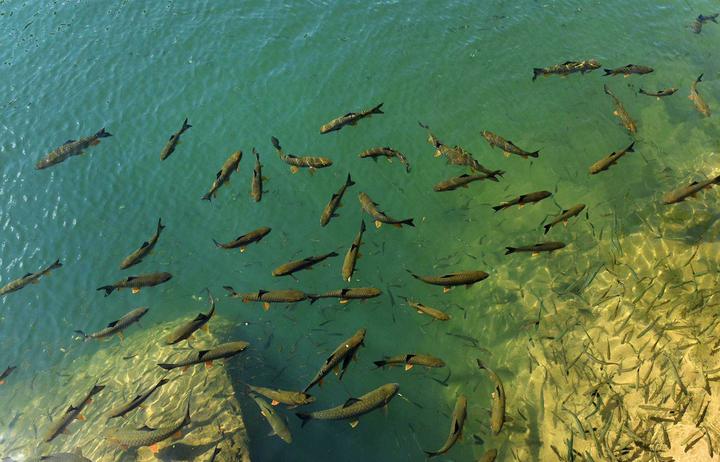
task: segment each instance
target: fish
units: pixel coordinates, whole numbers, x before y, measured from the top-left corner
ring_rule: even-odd
[[[245,384],[248,389],[252,392],[263,396],[271,400],[271,405],[275,406],[279,404],[283,404],[287,405],[289,409],[310,404],[316,401],[315,397],[304,392],[273,389]]]
[[[416,365],[435,368],[444,367],[446,363],[441,359],[428,355],[411,353],[409,354],[405,354],[394,356],[385,356],[382,360],[374,361],[374,363],[378,368],[382,368],[386,366],[396,366],[403,365],[406,372],[411,369]]]
[[[468,188],[468,184],[475,181],[486,180],[490,179],[497,182],[496,177],[488,175],[484,173],[476,174],[466,174],[454,177],[436,184],[432,189],[436,192],[442,192],[454,190],[460,187]]]
[[[221,169],[217,172],[216,177],[210,189],[201,199],[211,201],[217,194],[218,189],[224,184],[229,183],[232,173],[239,170],[239,165],[243,155],[242,151],[239,150],[232,153],[223,165]]]
[[[539,150],[529,152],[522,149],[517,146],[511,141],[507,140],[500,136],[489,131],[482,131],[481,133],[483,137],[490,144],[491,148],[498,147],[503,150],[506,157],[508,157],[512,154],[518,155],[526,159],[530,157],[536,158],[539,157]]]
[[[639,94],[644,94],[644,95],[656,97],[658,100],[662,97],[670,96],[677,92],[679,88],[671,87],[673,88],[659,90],[655,92],[649,92],[641,88],[639,90]]]
[[[342,380],[344,374],[351,361],[355,356],[360,346],[364,346],[364,341],[366,333],[366,328],[360,328],[354,335],[341,343],[325,361],[317,373],[303,391],[305,393],[316,384],[322,384],[323,379],[335,368],[338,375],[338,380]]]
[[[260,163],[259,154],[253,146],[252,151],[255,156],[256,160],[255,166],[253,171],[253,175],[251,189],[251,195],[256,202],[260,202],[262,198],[263,190],[263,181],[267,179],[262,176],[262,164]]]
[[[624,107],[622,103],[609,89],[607,85],[603,85],[604,92],[609,95],[612,99],[614,104],[614,108],[613,115],[617,116],[621,121],[624,127],[632,134],[637,132],[637,127],[635,122],[627,112]]]
[[[559,75],[566,76],[572,73],[580,72],[582,74],[598,69],[601,67],[600,63],[593,59],[580,61],[567,61],[561,64],[551,66],[543,68],[533,68],[533,76],[532,80],[535,81],[538,76]]]
[[[272,275],[276,277],[290,275],[300,270],[311,269],[314,265],[323,261],[328,258],[338,256],[338,254],[334,251],[329,253],[317,256],[312,256],[299,260],[286,263],[278,267],[272,271]]]
[[[358,398],[350,398],[342,405],[328,409],[306,413],[295,413],[302,421],[301,427],[311,420],[345,420],[352,419],[350,425],[354,428],[357,426],[359,417],[372,411],[388,404],[399,391],[399,384],[395,383],[390,383],[381,386],[365,394]]]
[[[424,314],[429,316],[436,320],[442,321],[446,321],[452,318],[446,313],[442,311],[425,305],[421,303],[410,300],[404,297],[400,297],[405,299],[407,305],[416,310],[420,314]]]
[[[323,210],[320,221],[322,227],[326,226],[332,218],[339,216],[335,213],[337,208],[341,207],[341,201],[346,189],[356,184],[351,178],[350,173],[348,173],[347,178],[345,183],[337,192],[333,194],[330,200]]]
[[[366,225],[363,219],[361,222],[360,230],[354,239],[344,258],[341,272],[343,280],[350,282],[356,266],[357,260],[363,256],[360,252],[360,247],[362,243],[362,236],[366,229]]]
[[[160,363],[157,365],[166,370],[171,370],[180,367],[186,368],[195,364],[205,363],[206,367],[211,367],[215,360],[230,358],[248,349],[249,343],[244,341],[236,341],[220,345],[208,350],[201,350],[197,351],[188,358],[177,363]]]
[[[701,33],[704,23],[711,21],[717,24],[718,23],[717,18],[719,15],[717,12],[716,14],[708,15],[707,16],[700,14],[691,25],[691,30],[697,34]]]
[[[261,289],[256,292],[244,293],[238,293],[230,286],[224,286],[224,289],[229,292],[228,296],[232,298],[240,298],[244,303],[251,302],[262,302],[265,311],[269,310],[271,303],[293,303],[303,301],[307,298],[307,294],[299,290],[280,290],[268,291]]]
[[[506,247],[505,255],[506,255],[518,252],[531,252],[534,256],[542,252],[551,252],[565,247],[567,245],[561,242],[555,242],[549,241],[531,245],[516,247]]]
[[[52,270],[62,267],[59,259],[58,259],[47,267],[37,272],[31,273],[27,273],[23,276],[10,282],[1,288],[0,289],[0,296],[20,290],[29,284],[37,284],[42,276],[49,276]]]
[[[424,451],[429,458],[444,454],[449,451],[461,436],[467,415],[467,399],[464,395],[460,395],[457,400],[452,415],[451,420],[450,433],[446,441],[440,449],[433,451]]]
[[[643,75],[646,74],[651,73],[655,70],[650,67],[641,65],[630,64],[620,67],[613,69],[604,69],[604,76],[613,76],[622,74],[624,77],[628,77],[633,74]]]
[[[355,125],[360,120],[375,114],[383,114],[385,113],[381,110],[383,103],[381,103],[370,109],[359,112],[350,112],[344,115],[334,119],[320,127],[320,133],[324,134],[341,129],[347,125]]]
[[[404,219],[398,220],[387,215],[376,207],[379,205],[373,201],[365,192],[360,192],[358,196],[362,209],[372,216],[375,221],[376,228],[380,228],[383,223],[391,225],[400,228],[404,225],[414,227],[413,218]]]
[[[273,136],[271,140],[273,146],[276,150],[281,160],[291,166],[290,171],[294,174],[298,172],[300,168],[308,168],[310,173],[313,174],[317,168],[318,169],[331,166],[333,162],[330,158],[315,156],[300,156],[285,154],[281,147],[278,139]]]
[[[701,181],[694,181],[687,186],[678,189],[665,194],[663,197],[663,203],[667,205],[677,203],[683,201],[688,197],[692,197],[703,189],[711,187],[714,185],[720,184],[720,175],[710,179]]]
[[[162,378],[151,388],[137,395],[129,402],[118,406],[112,409],[108,413],[108,421],[114,418],[122,417],[141,406],[154,392],[165,384],[169,382],[167,378]]]
[[[697,84],[701,82],[704,74],[700,74],[700,75],[691,85],[689,99],[694,102],[695,107],[703,116],[708,117],[712,114],[708,105],[701,96],[697,90]]]
[[[158,241],[161,233],[166,226],[162,225],[161,218],[159,218],[156,231],[150,239],[149,241],[144,241],[140,247],[128,256],[121,262],[120,267],[122,269],[126,269],[141,262],[146,256],[150,254]]]
[[[379,296],[382,292],[380,289],[372,287],[367,287],[363,288],[345,288],[326,292],[322,294],[307,294],[311,304],[322,298],[339,298],[341,304],[345,304],[354,299],[367,299]]]
[[[185,413],[183,419],[176,423],[165,427],[151,428],[146,425],[139,429],[135,430],[112,429],[106,435],[107,439],[119,445],[124,449],[148,446],[153,453],[158,453],[158,448],[157,443],[174,436],[178,436],[183,428],[191,423],[190,410],[190,399],[188,399]]]
[[[443,155],[443,154],[449,147],[439,140],[430,130],[429,126],[418,121],[419,126],[427,130],[428,134],[427,142],[431,145],[436,149],[434,157],[439,157]]]
[[[6,379],[18,368],[15,366],[8,366],[0,375],[0,385],[2,385],[6,383]]]
[[[562,210],[561,214],[553,219],[551,222],[544,225],[544,234],[547,234],[550,229],[557,224],[562,222],[566,226],[569,219],[578,215],[586,208],[585,204],[576,204],[568,209]]]
[[[624,149],[610,153],[610,154],[594,163],[589,170],[590,174],[596,174],[606,170],[616,163],[619,159],[629,152],[634,152],[634,140],[629,146]]]
[[[97,288],[97,290],[105,290],[105,296],[109,296],[114,290],[119,290],[125,288],[130,288],[133,294],[139,293],[142,287],[152,287],[166,282],[172,278],[172,274],[165,272],[159,272],[157,273],[150,273],[137,276],[130,276],[115,283]]]
[[[180,136],[187,130],[193,126],[188,124],[188,120],[186,117],[181,128],[170,136],[167,142],[160,153],[160,157],[161,161],[167,159],[175,150],[178,144],[180,144]]]
[[[226,243],[221,243],[213,239],[213,241],[216,247],[226,249],[226,250],[239,248],[241,253],[245,251],[248,244],[259,242],[272,231],[270,227],[262,227],[238,237],[231,241]]]
[[[512,206],[517,205],[521,208],[528,204],[532,203],[536,203],[552,195],[552,193],[548,191],[539,191],[521,195],[515,198],[492,207],[496,212]]]
[[[384,156],[388,162],[392,163],[392,158],[397,158],[401,164],[405,166],[406,173],[410,173],[411,167],[408,161],[406,156],[401,152],[386,146],[387,147],[377,147],[366,150],[359,154],[359,158],[371,158],[377,162],[377,160],[380,156]]]
[[[58,453],[42,456],[38,459],[39,461],[54,462],[92,462],[91,460],[83,456],[82,450],[78,447],[74,452],[70,452]]]
[[[477,461],[478,462],[493,462],[497,459],[498,450],[493,448],[485,452]]]
[[[86,334],[81,330],[75,330],[75,332],[81,335],[85,341],[96,339],[104,339],[117,334],[121,339],[125,339],[122,331],[135,323],[139,322],[142,317],[150,310],[145,307],[139,307],[126,314],[117,320],[111,322],[104,328],[94,333]]]
[[[480,172],[488,175],[490,180],[498,182],[498,176],[502,176],[505,172],[501,170],[491,170],[479,163],[470,152],[459,146],[454,146],[454,147],[443,150],[443,154],[446,158],[449,165],[465,166],[470,168],[474,172]]]
[[[486,370],[492,382],[494,387],[492,395],[491,416],[491,430],[494,435],[499,435],[505,421],[505,411],[506,397],[503,384],[498,375],[484,364],[480,359],[476,359],[479,368]]]
[[[292,436],[290,431],[284,418],[277,413],[274,408],[263,399],[251,393],[251,397],[256,403],[260,409],[260,413],[265,418],[272,428],[272,432],[268,436],[272,436],[276,435],[281,438],[284,442],[289,444],[292,443]]]
[[[439,276],[421,276],[407,270],[411,276],[428,284],[443,286],[445,293],[455,286],[464,285],[468,288],[474,284],[487,278],[489,274],[483,271],[469,271],[450,273]]]
[[[66,411],[58,418],[52,422],[48,430],[45,434],[43,438],[44,441],[49,443],[62,433],[68,433],[68,426],[75,420],[85,421],[85,417],[81,413],[86,406],[92,402],[92,397],[102,391],[105,387],[96,383],[92,388],[79,403],[77,406],[70,405]]]
[[[79,140],[68,140],[61,146],[55,149],[37,162],[35,168],[39,170],[47,168],[60,163],[73,156],[83,154],[86,148],[99,144],[101,139],[112,136],[112,134],[106,131],[104,127],[97,132],[90,136],[82,138]]]
[[[208,291],[208,296],[210,305],[210,309],[207,314],[202,313],[198,313],[195,318],[178,327],[166,337],[165,342],[168,345],[172,345],[189,338],[198,330],[203,328],[208,332],[208,323],[215,313],[216,303],[209,290]]]

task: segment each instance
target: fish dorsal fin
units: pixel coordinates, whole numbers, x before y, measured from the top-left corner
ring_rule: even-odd
[[[453,433],[456,434],[460,433],[462,429],[461,425],[460,427],[460,423],[457,419],[455,422],[454,429]]]
[[[77,140],[71,139],[68,140],[64,143],[62,144],[65,145],[75,142]]]
[[[698,184],[698,181],[695,181],[691,182],[689,186],[693,186]]]
[[[459,176],[461,177],[458,178],[466,178],[470,176],[470,175],[466,173]]]
[[[216,175],[216,179],[219,179],[222,174],[222,170],[219,170]]]
[[[32,276],[33,273],[25,273],[27,274],[23,275],[23,278],[25,278],[29,276]]]
[[[455,276],[455,274],[451,273],[447,274],[441,276],[442,279],[449,278]]]
[[[109,328],[115,327],[118,323],[117,319],[116,321],[114,321],[110,322],[107,326]]]
[[[126,282],[127,280],[128,282],[133,280],[138,278],[134,276],[130,276],[126,278]]]
[[[263,289],[259,289],[258,291],[258,295],[259,297],[267,293],[268,293],[268,291]]]
[[[207,315],[206,315],[203,313],[199,313],[194,320],[195,321],[199,321],[207,319]]]
[[[73,451],[74,454],[80,456],[78,457],[83,457],[82,449],[78,446]]]
[[[66,411],[66,414],[74,411],[78,409],[72,405],[70,405]]]
[[[576,63],[573,61],[567,61],[562,64],[565,65]]]
[[[348,398],[348,400],[343,404],[343,408],[345,408],[357,402],[361,401],[360,399],[351,397],[352,398]]]
[[[336,199],[338,196],[338,194],[337,193],[333,193],[331,197],[331,201]]]
[[[155,431],[155,429],[150,427],[146,424],[136,430],[140,431],[149,432]]]
[[[346,113],[343,117],[353,116],[357,114],[354,112],[348,112],[350,113]]]
[[[351,289],[349,288],[342,288],[340,292],[342,296],[346,295]]]
[[[211,350],[200,350],[198,353],[199,360],[200,359],[201,359]]]
[[[144,241],[141,246],[141,248],[144,248],[149,246],[149,242],[145,241]]]
[[[407,354],[404,359],[405,359],[405,362],[407,362],[411,360],[411,359],[417,355],[414,354]]]

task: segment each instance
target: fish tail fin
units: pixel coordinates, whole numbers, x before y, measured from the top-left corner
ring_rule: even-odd
[[[271,137],[271,142],[274,148],[279,151],[282,149],[280,145],[279,141],[276,137],[272,136]]]
[[[516,252],[517,249],[513,247],[506,247],[505,255],[511,254]]]
[[[84,341],[86,341],[90,338],[89,337],[88,335],[83,332],[85,331],[79,330],[74,330],[74,332],[80,334],[78,335],[82,336]]]
[[[696,82],[697,83],[701,82],[702,80],[702,78],[704,74],[705,73],[701,74],[697,77]]]
[[[540,150],[538,150],[528,153],[529,156],[534,158],[538,158]]]
[[[96,137],[101,138],[113,136],[112,134],[106,131],[104,127],[103,126],[95,135]]]
[[[613,70],[611,69],[606,69],[608,68],[604,69],[605,74],[603,75],[606,76],[611,75],[613,74]]]
[[[346,181],[346,187],[349,187],[356,184],[354,181],[352,181],[350,173],[348,173]]]
[[[159,234],[166,226],[162,224],[161,218],[159,218],[157,228],[157,233]]]
[[[634,146],[635,142],[634,140],[628,147],[627,149],[626,147],[626,152],[635,152],[634,150]]]
[[[209,192],[204,195],[203,195],[201,199],[210,201],[212,200],[212,196]]]
[[[420,279],[420,277],[411,271],[407,269],[406,270],[412,277],[416,279]]]
[[[640,88],[639,91],[640,94],[647,94],[647,93],[644,89]]]
[[[412,218],[408,218],[410,219],[403,220],[399,223],[402,225],[405,225],[413,227],[415,227],[413,220],[415,220]]]
[[[98,385],[96,383],[90,393],[91,397],[92,396],[98,393],[104,389],[105,387],[105,385]]]
[[[374,364],[378,367],[376,368],[380,368],[384,367],[387,363],[388,362],[384,360],[380,360],[378,361],[374,361]]]
[[[340,255],[336,252],[334,251],[328,254],[329,257],[334,257]]]
[[[187,403],[186,410],[183,422],[183,426],[187,425],[191,423],[190,409],[191,395],[189,395]]]
[[[533,74],[532,81],[534,81],[537,79],[538,75],[542,75],[543,71],[543,69],[541,68],[533,68]]]
[[[316,296],[318,295],[311,294],[307,294],[308,299],[310,300],[310,304],[314,304],[320,297]]]
[[[544,226],[544,234],[547,234],[549,231],[552,225],[551,224],[547,224],[545,225]]]
[[[181,128],[181,133],[186,131],[187,130],[193,126],[189,124],[188,123],[188,118],[185,118],[185,119]]]
[[[98,288],[97,290],[105,290],[106,294],[105,295],[106,297],[110,295],[115,289],[115,287],[111,285],[106,285],[108,286],[103,286]]]
[[[298,413],[300,412],[296,413],[296,416],[301,419],[302,423],[301,424],[301,428],[310,420],[313,418],[308,414],[306,413]]]
[[[714,178],[713,179],[713,183],[718,184],[720,184],[720,175],[718,175]]]
[[[171,370],[177,367],[179,367],[178,366],[174,364],[164,363],[158,363],[158,366],[166,370]]]
[[[222,246],[217,240],[213,239],[212,238],[213,243],[217,246],[215,247],[222,248]],[[228,290],[232,290],[232,288],[228,289]],[[225,288],[227,289],[227,287]]]
[[[233,287],[228,285],[229,286],[223,286],[224,289],[229,292],[229,296],[237,294]]]
[[[369,111],[369,114],[384,114],[384,113],[381,109],[384,103],[381,102],[381,103],[374,107]]]
[[[492,207],[495,212],[497,212],[505,207],[504,205],[497,205]]]
[[[710,19],[711,21],[717,24],[718,23],[717,18],[716,14],[715,16],[714,14]]]

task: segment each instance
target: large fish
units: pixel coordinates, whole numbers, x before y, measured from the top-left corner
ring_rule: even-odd
[[[329,202],[325,207],[322,212],[320,222],[323,227],[327,225],[331,218],[339,216],[334,212],[341,206],[341,201],[344,194],[347,189],[351,186],[355,185],[356,183],[352,181],[350,174],[348,173],[346,181],[344,184],[337,192],[333,194]]]
[[[161,222],[161,218],[159,218],[156,231],[150,239],[149,241],[144,241],[141,246],[122,261],[120,265],[120,269],[126,269],[141,262],[146,256],[150,254],[158,241],[161,233],[165,226]]]
[[[119,290],[125,288],[130,288],[133,294],[139,293],[142,287],[152,287],[166,282],[172,278],[172,274],[165,272],[160,272],[158,273],[152,273],[135,276],[130,276],[113,284],[100,287],[96,290],[105,290],[105,296],[109,296],[114,290]]]
[[[260,202],[262,198],[263,190],[263,181],[267,179],[262,176],[262,164],[260,163],[259,154],[253,146],[252,151],[255,156],[256,160],[255,166],[253,172],[252,184],[251,189],[251,195],[256,202]]]
[[[216,177],[210,189],[201,199],[211,201],[213,197],[215,197],[219,188],[226,183],[228,183],[233,172],[239,171],[239,164],[243,155],[241,151],[234,151],[225,162],[220,170],[217,172]]]
[[[165,342],[168,345],[172,345],[189,338],[199,329],[203,328],[207,331],[208,329],[207,324],[215,313],[216,302],[208,289],[208,297],[210,305],[210,309],[207,314],[200,313],[193,319],[183,324],[178,327],[166,337]]]
[[[629,146],[624,149],[610,153],[610,154],[594,163],[589,170],[590,174],[596,174],[606,170],[616,163],[619,159],[629,152],[634,152],[634,140]]]
[[[161,378],[154,386],[143,392],[138,394],[129,402],[118,406],[112,409],[108,413],[108,421],[114,418],[122,417],[141,406],[155,391],[170,381],[165,378]]]
[[[232,298],[240,298],[244,303],[251,302],[262,302],[264,310],[269,310],[271,303],[293,303],[303,301],[308,297],[303,291],[293,289],[287,290],[280,290],[268,291],[261,289],[256,292],[242,293],[238,293],[230,286],[222,286],[229,292],[228,296]]]
[[[92,462],[91,460],[83,456],[82,452],[80,448],[76,448],[75,451],[70,453],[66,452],[62,453],[58,453],[42,456],[39,459],[39,461],[48,462]],[[2,462],[8,462],[5,458]],[[9,462],[12,462],[12,459],[9,459]]]
[[[467,399],[464,395],[460,395],[457,400],[452,414],[451,421],[450,432],[448,438],[441,448],[434,451],[424,451],[429,458],[444,454],[449,451],[461,436],[467,415]]]
[[[358,398],[349,398],[343,405],[324,410],[305,413],[295,413],[302,421],[302,427],[310,420],[351,420],[350,424],[353,428],[357,426],[358,422],[357,418],[363,415],[388,404],[399,391],[399,385],[394,383],[381,386]]]
[[[18,368],[15,366],[8,366],[0,375],[0,385],[2,385],[6,383],[6,379]]]
[[[180,136],[187,130],[192,127],[189,123],[186,117],[181,128],[170,136],[166,144],[162,150],[160,154],[160,159],[164,160],[170,156],[175,150],[177,146],[180,142]]]
[[[670,96],[677,92],[678,88],[673,87],[668,89],[659,90],[655,92],[649,92],[641,88],[639,90],[639,94],[656,97],[658,100],[662,97]]]
[[[359,198],[360,204],[364,211],[371,215],[375,222],[376,228],[380,228],[383,223],[391,225],[400,228],[405,225],[414,227],[413,218],[403,219],[396,219],[389,216],[377,208],[378,204],[372,201],[372,200],[365,192],[359,192]]]
[[[467,289],[474,284],[487,278],[489,274],[483,271],[470,271],[451,273],[439,276],[424,276],[418,275],[408,270],[408,271],[414,278],[422,281],[428,284],[443,286],[445,292],[449,291],[451,287],[465,285]]]
[[[719,15],[718,13],[710,15],[699,15],[696,19],[690,26],[692,31],[697,34],[701,33],[703,25],[707,22],[711,21],[717,24],[718,23],[717,18]]]
[[[360,120],[375,114],[385,114],[381,109],[384,103],[381,103],[376,106],[367,110],[359,112],[351,112],[337,118],[325,124],[320,127],[320,133],[323,134],[339,130],[347,125],[355,125]]]
[[[603,85],[604,92],[612,98],[614,104],[614,108],[613,115],[617,116],[621,121],[624,127],[632,134],[637,132],[637,127],[635,122],[625,109],[622,103],[609,89],[607,85]]]
[[[411,167],[406,156],[401,152],[396,150],[389,147],[377,147],[366,150],[359,154],[359,158],[371,158],[377,162],[377,159],[382,156],[386,158],[388,162],[392,163],[392,158],[397,158],[400,163],[404,165],[407,173],[410,173]]]
[[[538,76],[557,75],[566,76],[572,73],[580,72],[582,74],[598,69],[601,67],[600,63],[593,59],[582,61],[567,61],[561,64],[551,66],[544,68],[533,68],[533,76],[532,80],[535,81]]]
[[[416,313],[427,315],[431,317],[436,320],[442,321],[446,321],[451,319],[450,315],[438,309],[427,306],[422,303],[413,301],[405,298],[406,304],[418,312]]]
[[[498,182],[497,176],[502,176],[505,172],[501,170],[491,170],[479,163],[470,152],[459,146],[455,146],[445,150],[443,152],[447,160],[447,163],[451,165],[464,166],[469,167],[472,171],[484,173],[489,176],[491,180]]]
[[[288,406],[288,409],[306,405],[315,402],[316,398],[304,392],[273,389],[245,384],[248,389],[252,392],[266,397],[271,400],[271,405],[275,406],[279,404],[284,404]]]
[[[345,304],[354,299],[367,299],[377,297],[382,293],[380,289],[371,287],[365,288],[346,288],[330,291],[320,294],[307,294],[311,304],[322,298],[338,298],[341,304]]]
[[[706,117],[708,117],[712,114],[708,105],[701,96],[697,90],[697,84],[701,82],[704,74],[700,74],[700,75],[691,85],[689,99],[694,102],[695,107],[700,113]]]
[[[42,159],[37,162],[35,169],[44,169],[60,163],[73,156],[83,154],[85,149],[100,143],[100,138],[113,136],[103,128],[93,135],[76,140],[68,140],[61,146],[57,148],[48,154]]]
[[[633,74],[643,75],[644,74],[652,73],[654,69],[650,67],[641,65],[628,64],[628,65],[613,69],[604,69],[604,76],[624,75],[624,77],[628,77]]]
[[[542,252],[551,252],[565,247],[566,244],[559,242],[544,242],[526,246],[514,247],[506,247],[505,255],[506,255],[518,252],[528,252],[533,254],[531,255],[537,255]]]
[[[476,174],[466,174],[468,173],[448,179],[435,185],[432,189],[436,192],[442,192],[454,190],[460,187],[467,188],[469,183],[476,181],[489,179],[495,181],[496,181],[496,177],[490,176],[484,173]]]
[[[37,272],[31,273],[27,273],[20,278],[12,281],[0,288],[0,296],[20,290],[29,284],[37,284],[41,276],[48,276],[52,270],[62,267],[59,259],[47,267]]]
[[[148,446],[153,453],[158,453],[158,448],[157,443],[174,436],[178,436],[179,433],[183,428],[191,423],[190,412],[190,400],[188,399],[185,415],[178,423],[155,429],[151,428],[146,425],[138,430],[128,430],[116,429],[110,430],[107,434],[107,439],[119,445],[124,449],[142,447]]]
[[[494,387],[492,395],[491,416],[490,415],[492,433],[495,435],[499,434],[505,421],[505,415],[506,397],[503,384],[498,375],[484,364],[480,359],[476,359],[477,363],[480,369],[486,370],[492,382]]]
[[[565,225],[567,225],[569,219],[578,215],[585,209],[585,204],[578,204],[573,206],[568,209],[562,210],[561,214],[553,219],[551,222],[544,225],[544,235],[554,226],[561,222]]]
[[[498,147],[502,150],[506,157],[508,157],[512,154],[518,155],[526,159],[530,156],[535,158],[539,157],[539,150],[531,152],[526,151],[518,147],[511,141],[507,140],[500,136],[489,131],[482,131],[481,133],[492,148]]]
[[[417,354],[412,353],[410,354],[406,354],[394,356],[385,356],[382,360],[374,361],[374,363],[378,368],[382,368],[386,366],[404,366],[404,370],[407,371],[411,369],[416,365],[420,366],[436,368],[445,366],[445,362],[441,359],[429,355]]]
[[[288,444],[292,443],[292,436],[290,431],[284,418],[276,412],[274,408],[263,399],[251,393],[251,397],[259,407],[261,415],[265,418],[272,428],[272,431],[269,436],[273,436],[276,435]]]
[[[218,248],[229,249],[234,249],[239,248],[241,253],[245,251],[247,246],[252,243],[260,242],[266,235],[270,233],[271,228],[267,227],[262,227],[238,237],[231,241],[226,243],[221,243],[213,239],[213,241]]]
[[[668,193],[663,196],[663,204],[672,204],[684,201],[687,197],[692,197],[703,189],[711,187],[714,185],[720,184],[720,175],[707,180],[699,181],[694,181],[687,186],[675,190]]]
[[[362,236],[366,228],[364,220],[362,220],[360,230],[354,239],[352,244],[345,255],[342,267],[342,276],[343,280],[350,282],[356,266],[357,260],[362,256],[359,251],[362,243]]]
[[[81,412],[86,406],[92,402],[92,397],[104,389],[106,387],[95,384],[93,387],[76,406],[71,405],[61,416],[52,422],[50,427],[43,437],[44,442],[50,442],[60,434],[66,431],[68,426],[75,420],[79,420],[84,421],[85,419]]]
[[[310,173],[313,174],[316,169],[328,167],[332,165],[332,160],[326,157],[312,156],[298,156],[284,153],[277,138],[273,136],[271,140],[273,146],[276,150],[281,160],[291,166],[290,170],[293,174],[298,172],[300,168],[308,168]]]
[[[157,365],[166,370],[171,370],[180,367],[187,368],[193,365],[203,363],[210,368],[215,360],[230,358],[246,350],[250,343],[243,341],[236,341],[223,344],[208,350],[200,350],[195,352],[188,358],[177,363],[160,363]]]
[[[298,271],[312,268],[316,264],[321,262],[328,258],[338,256],[338,254],[334,251],[329,253],[317,256],[312,256],[299,260],[286,263],[278,267],[272,271],[272,275],[277,277],[282,276],[291,275]]]
[[[81,335],[85,341],[96,339],[104,339],[117,334],[121,339],[125,339],[122,331],[135,323],[139,322],[142,317],[147,313],[149,309],[145,307],[141,307],[133,310],[123,316],[117,320],[110,322],[107,327],[91,334],[86,334],[81,330],[75,330],[75,332]]]
[[[532,203],[536,203],[552,195],[552,193],[548,191],[536,191],[538,192],[527,193],[493,207],[496,212],[512,206],[517,205],[521,208],[528,204]]]
[[[302,392],[306,392],[316,384],[322,384],[324,377],[328,375],[334,368],[339,367],[337,371],[338,379],[341,380],[350,362],[355,356],[360,346],[364,346],[364,340],[367,329],[361,328],[352,336],[339,345],[325,361],[315,376]]]

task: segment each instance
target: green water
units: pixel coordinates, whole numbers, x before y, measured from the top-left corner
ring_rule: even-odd
[[[527,324],[538,317],[527,297],[550,298],[559,281],[569,286],[603,263],[599,249],[614,239],[646,230],[644,223],[656,215],[662,193],[713,172],[720,131],[715,117],[701,118],[687,98],[691,81],[704,72],[700,91],[714,111],[720,91],[716,53],[720,27],[710,22],[698,36],[687,28],[695,15],[715,12],[710,1],[659,3],[645,0],[634,2],[498,2],[254,2],[18,2],[0,2],[0,21],[3,26],[0,143],[0,221],[3,231],[0,272],[2,284],[60,258],[64,267],[38,284],[3,298],[0,314],[0,367],[19,365],[0,393],[0,426],[29,404],[28,383],[38,395],[56,392],[58,372],[83,365],[104,344],[82,344],[73,338],[73,329],[96,330],[137,306],[151,307],[141,329],[206,309],[196,297],[208,286],[220,300],[217,313],[236,322],[236,337],[252,342],[249,353],[228,363],[242,403],[253,460],[420,460],[444,441],[456,396],[466,394],[470,403],[464,438],[444,460],[472,460],[489,447],[501,448],[499,460],[513,460],[511,450],[526,431],[519,402],[536,402],[527,389]],[[343,423],[311,422],[300,431],[299,420],[287,413],[296,440],[290,445],[266,436],[269,429],[252,402],[240,394],[239,380],[277,388],[302,389],[335,346],[360,327],[367,327],[366,345],[341,382],[330,376],[318,395],[318,409],[333,406],[387,382],[398,382],[406,401],[396,398],[388,409],[365,416],[356,430]],[[352,286],[377,286],[385,292],[379,299],[342,305],[330,300],[269,309],[224,298],[223,284],[242,291],[296,288],[312,293],[344,287],[339,268],[363,216],[356,197],[366,191],[390,216],[415,218],[416,228],[368,227]],[[444,143],[464,146],[484,165],[507,171],[500,183],[480,182],[454,192],[433,193],[433,184],[466,171],[435,157],[417,120],[427,124]],[[636,62],[656,68],[651,75],[607,78],[601,72],[531,81],[533,67],[593,58],[610,68]],[[503,255],[505,246],[531,244],[542,239],[542,220],[576,203],[586,203],[589,214],[551,231],[548,239],[566,241],[568,247],[550,256]],[[612,113],[612,103],[601,89],[607,82],[639,124],[635,150],[608,171],[591,178],[586,171],[593,162],[632,141]],[[505,382],[512,424],[495,438],[488,429],[491,383],[474,364],[477,356],[496,369]],[[114,135],[82,155],[45,171],[34,171],[35,161],[65,141],[94,133],[103,126]],[[448,294],[411,278],[405,270],[435,275],[470,269],[486,270],[491,277],[470,289],[456,288]],[[96,288],[130,275],[155,271],[172,272],[172,281],[132,296],[127,290],[105,298]],[[440,370],[372,370],[372,361],[410,351],[443,357],[449,366]],[[278,137],[287,153],[330,156],[334,165],[315,174],[292,174],[270,146],[270,135]],[[236,149],[245,152],[239,171],[211,203],[200,201],[225,159]],[[369,108],[382,101],[385,113],[334,133],[320,136],[320,125],[346,112]],[[481,139],[480,130],[491,130],[530,150],[540,149],[540,159],[505,158]],[[152,256],[131,270],[119,271],[119,261],[152,235],[159,216],[167,226]],[[270,270],[287,261],[333,251],[342,254],[292,278],[272,278]],[[272,227],[271,235],[242,254],[215,248],[211,239],[226,241],[261,226]],[[321,229],[319,213],[350,172],[357,185],[348,190],[340,216]],[[408,175],[399,164],[357,158],[362,150],[387,144],[406,154],[413,169]],[[524,193],[545,189],[555,194],[538,205],[494,213],[490,206]],[[267,182],[261,203],[251,201],[252,146],[260,152]],[[449,322],[429,322],[402,303],[404,295],[451,313]],[[160,149],[186,116],[192,125],[174,154],[160,163]],[[660,101],[636,93],[640,86],[648,90],[679,86],[678,94]],[[708,216],[694,236],[715,223],[712,208]],[[447,333],[473,337],[482,349]],[[77,431],[101,433],[103,427],[86,425]],[[538,451],[547,434],[528,445]],[[5,440],[0,456],[13,446]]]

